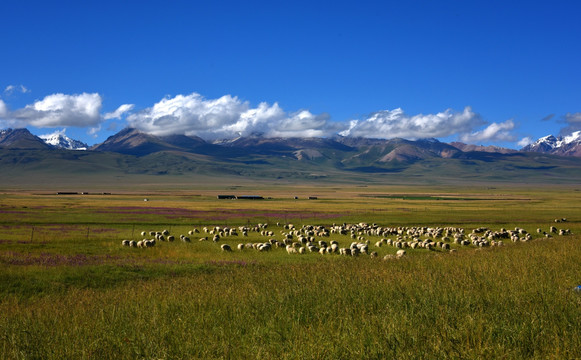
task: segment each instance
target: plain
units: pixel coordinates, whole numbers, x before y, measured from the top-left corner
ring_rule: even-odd
[[[0,197],[0,357],[10,359],[115,358],[264,358],[268,359],[339,358],[581,358],[581,294],[573,289],[581,282],[579,235],[581,231],[580,189],[573,185],[547,186],[499,185],[492,187],[282,184],[253,182],[219,183],[208,184],[146,186],[60,195],[53,191],[5,190]],[[236,245],[283,239],[284,226],[355,224],[362,223],[384,227],[460,227],[468,234],[481,226],[492,230],[522,228],[532,235],[533,241],[505,241],[505,246],[485,247],[450,244],[454,252],[440,249],[408,249],[405,258],[383,261],[383,256],[397,252],[394,246],[373,247],[381,237],[358,233],[358,241],[369,241],[370,251],[378,251],[378,257],[311,253],[290,255],[281,247],[264,253],[253,249],[236,250]],[[165,230],[178,237],[175,242],[160,241],[153,247],[144,249],[121,246],[122,239],[142,239],[141,232]],[[250,231],[247,236],[225,236],[215,243],[203,229],[251,227],[266,223],[271,234]],[[261,195],[264,200],[218,200],[218,194]],[[348,248],[352,236],[333,233],[322,241],[335,241]],[[571,230],[572,236],[550,233],[550,226]],[[221,252],[220,244],[229,244],[235,251]],[[190,242],[179,241],[179,235],[191,237]],[[537,233],[537,227],[553,236]]]

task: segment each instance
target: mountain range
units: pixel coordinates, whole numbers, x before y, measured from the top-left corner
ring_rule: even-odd
[[[238,148],[252,149],[261,153],[269,153],[297,148],[296,156],[309,158],[321,156],[315,149],[319,147],[342,145],[345,152],[353,148],[368,147],[376,148],[394,146],[395,148],[404,147],[386,156],[384,161],[421,158],[425,151],[418,151],[419,147],[431,154],[437,153],[444,158],[459,151],[466,152],[481,152],[509,154],[519,152],[534,152],[568,156],[581,156],[581,130],[565,137],[548,135],[518,150],[492,146],[473,145],[456,142],[448,144],[442,143],[435,139],[423,139],[415,141],[409,141],[402,139],[376,139],[345,137],[337,136],[329,139],[319,138],[265,138],[259,135],[207,142],[200,137],[182,135],[156,136],[147,134],[131,128],[127,128],[112,136],[102,143],[90,147],[85,143],[72,139],[61,133],[37,136],[24,128],[0,130],[0,148],[27,149],[42,149],[55,148],[69,150],[109,151],[140,156],[160,151],[180,151],[208,153],[222,153],[227,148],[234,150]],[[232,153],[236,157],[236,150]]]
[[[407,140],[403,139],[374,139],[336,136],[329,138],[268,138],[258,135],[209,142],[199,137],[182,135],[156,136],[134,129],[126,128],[99,144],[89,147],[62,134],[41,138],[33,135],[26,129],[9,129],[0,131],[0,166],[20,172],[27,170],[36,172],[53,171],[81,173],[94,172],[158,175],[202,174],[282,179],[345,179],[368,180],[361,174],[374,174],[374,179],[389,176],[407,180],[412,178],[430,182],[439,179],[477,181],[554,181],[575,182],[581,180],[581,131],[565,138],[548,136],[518,151],[499,147],[470,145],[456,142],[448,144],[434,139]]]

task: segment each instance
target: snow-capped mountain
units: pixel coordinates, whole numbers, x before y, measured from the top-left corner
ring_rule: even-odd
[[[535,142],[524,147],[521,151],[530,152],[534,152],[549,153],[559,155],[581,156],[581,131],[576,131],[569,135],[556,137],[552,135],[549,135],[539,139]]]
[[[62,149],[73,150],[88,150],[88,145],[80,141],[72,139],[62,133],[57,133],[42,135],[39,136],[45,143],[51,146]]]

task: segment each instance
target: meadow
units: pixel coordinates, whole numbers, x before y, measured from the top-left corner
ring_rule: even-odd
[[[0,193],[0,359],[321,359],[448,358],[481,359],[581,358],[581,293],[573,290],[581,281],[581,206],[581,192],[574,185],[470,187],[384,185],[298,186],[243,183],[235,185],[213,185],[147,190],[139,188],[83,195],[56,195],[54,191],[13,190]],[[477,227],[526,229],[534,238],[527,242],[504,241],[506,246],[482,248],[451,243],[455,253],[438,249],[408,249],[404,258],[385,261],[381,258],[398,250],[392,246],[372,247],[379,237],[362,234],[379,257],[311,253],[290,255],[281,247],[264,253],[251,249],[223,253],[219,245],[267,241],[270,237],[281,239],[284,224],[327,226],[362,222],[384,226],[462,227],[469,233]],[[166,230],[177,236],[198,228],[191,242],[158,242],[154,247],[144,249],[121,246],[122,239],[142,239],[141,232]],[[199,241],[205,227],[251,226],[265,223],[275,236],[266,237],[257,232],[222,238],[219,242]],[[217,200],[217,194],[262,195],[265,200]],[[545,237],[535,229],[549,230],[549,226],[571,229],[572,235]],[[353,240],[349,235],[331,234],[325,241],[334,240],[347,247]]]

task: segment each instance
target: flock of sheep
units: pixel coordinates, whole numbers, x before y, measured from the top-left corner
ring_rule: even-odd
[[[259,224],[252,226],[241,226],[237,228],[223,227],[214,227],[190,230],[187,235],[179,235],[181,242],[191,242],[191,237],[203,234],[198,240],[219,243],[223,240],[241,236],[247,238],[251,232],[269,239],[259,242],[241,242],[235,247],[239,251],[255,250],[262,252],[268,252],[275,248],[284,248],[288,254],[302,254],[306,253],[335,254],[350,256],[367,255],[373,258],[378,257],[378,249],[384,246],[390,246],[397,249],[396,253],[384,255],[384,260],[400,258],[406,255],[406,249],[423,249],[455,252],[452,243],[461,246],[474,246],[479,248],[493,246],[504,246],[504,241],[525,242],[533,239],[532,235],[524,229],[517,227],[513,230],[502,229],[494,231],[484,227],[475,228],[468,234],[464,228],[450,227],[383,227],[376,224],[359,223],[355,224],[334,224],[330,227],[310,225],[304,225],[299,228],[291,224],[275,224],[281,229],[279,235],[269,229],[269,224]],[[153,247],[159,242],[172,242],[177,239],[167,230],[157,231],[141,232],[142,240],[122,240],[122,246],[142,248]],[[572,234],[569,229],[560,229],[552,225],[547,233],[539,228],[536,232],[550,238],[553,234],[566,235]],[[351,242],[349,246],[341,246],[337,239],[348,237]],[[229,244],[223,243],[220,247],[223,252],[234,251]],[[370,237],[380,238],[370,251]],[[555,222],[566,222],[564,218],[555,220]]]

